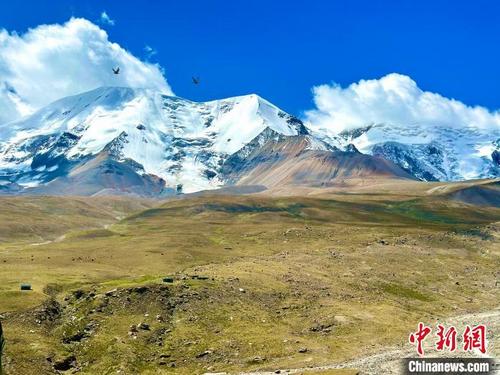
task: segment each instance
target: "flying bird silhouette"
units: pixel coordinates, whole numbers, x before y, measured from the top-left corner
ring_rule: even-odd
[[[120,73],[120,67],[116,67],[118,68],[112,68],[114,74],[117,75]]]
[[[193,75],[192,80],[195,85],[198,85],[200,82],[200,78],[198,77],[194,77]]]

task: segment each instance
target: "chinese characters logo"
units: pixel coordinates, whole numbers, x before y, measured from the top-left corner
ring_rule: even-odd
[[[485,325],[470,326],[468,324],[461,335],[462,341],[461,349],[465,352],[476,350],[476,349],[483,354],[485,354],[487,345],[486,334],[486,329]],[[448,350],[450,352],[456,351],[458,347],[458,334],[457,329],[453,326],[447,328],[439,323],[435,337],[435,349],[438,351]],[[417,352],[420,356],[424,355],[423,343],[429,336],[432,332],[432,328],[420,322],[417,327],[416,331],[410,334],[409,338],[409,342],[416,347]]]

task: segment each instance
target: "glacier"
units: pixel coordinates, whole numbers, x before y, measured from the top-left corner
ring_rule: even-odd
[[[156,90],[121,87],[103,87],[92,91],[58,100],[30,116],[20,120],[0,125],[0,180],[14,182],[25,187],[35,187],[60,176],[64,165],[97,155],[104,150],[110,151],[117,160],[129,160],[138,164],[142,172],[160,177],[165,180],[167,186],[187,193],[219,187],[224,183],[218,176],[218,170],[225,158],[241,149],[266,129],[285,135],[297,135],[304,131],[303,123],[257,95],[253,94],[206,102],[195,102],[177,97],[165,95]]]
[[[137,189],[147,185],[151,190],[188,193],[221,187],[228,183],[223,172],[226,161],[244,160],[245,156],[268,141],[283,136],[307,135],[310,150],[338,150],[379,156],[393,162],[418,179],[429,181],[448,181],[500,177],[500,129],[486,129],[473,126],[463,127],[436,126],[431,128],[412,124],[372,124],[347,131],[336,132],[334,128],[319,127],[313,123],[305,123],[255,94],[246,95],[205,102],[196,102],[178,97],[166,95],[157,90],[122,87],[102,87],[91,91],[61,99],[20,120],[0,125],[0,191],[16,192],[33,189],[50,184],[60,190],[62,185],[81,184],[84,188],[73,192],[98,193],[91,185],[105,186],[104,191],[118,191],[133,181]],[[42,193],[50,193],[51,189],[44,189]]]
[[[305,123],[310,132],[318,138],[340,149],[345,149],[351,145],[355,146],[360,152],[375,156],[380,156],[397,164],[417,178],[426,181],[455,181],[488,178],[495,178],[500,176],[500,163],[494,158],[500,151],[500,128],[483,128],[474,126],[454,127],[437,124],[432,127],[415,124],[370,124],[366,126],[345,131],[337,132],[330,128],[318,127],[311,123]]]

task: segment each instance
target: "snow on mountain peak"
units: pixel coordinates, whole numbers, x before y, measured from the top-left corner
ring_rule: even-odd
[[[165,187],[176,191],[191,192],[219,187],[225,183],[221,167],[233,154],[241,158],[267,142],[283,136],[308,135],[308,149],[335,149],[354,150],[383,157],[399,165],[415,177],[425,180],[455,180],[500,176],[500,131],[475,127],[422,126],[418,124],[402,125],[387,123],[379,123],[338,132],[311,123],[308,130],[300,120],[284,112],[266,100],[254,94],[204,102],[196,102],[173,96],[151,89],[139,89],[124,87],[102,87],[85,93],[61,99],[18,121],[0,125],[0,184],[10,183],[26,187],[42,185],[59,178],[74,177],[73,170],[95,158],[94,168],[103,168],[104,172],[123,167],[122,172],[135,181],[142,176],[155,175],[143,183],[157,185],[154,177],[165,180]],[[95,178],[100,171],[85,176],[87,182]],[[120,178],[106,180],[110,185],[120,182]]]
[[[0,126],[0,170],[6,171],[10,177],[29,174],[30,184],[38,179],[41,183],[47,176],[40,174],[33,176],[32,166],[35,155],[51,153],[52,157],[64,155],[67,160],[72,161],[96,155],[104,150],[111,150],[119,160],[132,160],[142,166],[145,173],[154,174],[166,180],[168,187],[183,186],[183,191],[190,192],[219,186],[222,182],[217,177],[217,170],[227,155],[235,153],[267,128],[284,135],[296,135],[304,131],[302,123],[265,100],[254,94],[206,102],[195,102],[180,98],[166,95],[154,90],[122,87],[102,87],[92,91],[58,100],[26,118]],[[48,166],[37,166],[42,171],[47,170]]]
[[[350,143],[363,153],[383,157],[396,163],[419,179],[430,181],[438,180],[445,181],[496,177],[500,175],[500,164],[494,160],[495,153],[500,151],[500,129],[488,129],[472,126],[464,126],[460,128],[438,125],[431,127],[418,124],[400,124],[378,123],[337,133],[327,132],[313,128],[312,134],[321,139],[341,149],[346,148]]]

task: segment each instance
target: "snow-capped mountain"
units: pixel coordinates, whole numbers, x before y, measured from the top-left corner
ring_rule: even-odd
[[[437,125],[431,128],[417,124],[374,124],[364,127],[338,133],[334,133],[331,129],[317,128],[310,124],[311,133],[323,140],[341,149],[354,146],[362,153],[383,157],[397,164],[417,178],[428,181],[451,181],[484,178],[492,178],[500,176],[500,129],[483,129],[475,126],[456,128]]]
[[[407,173],[421,180],[455,180],[494,177],[500,176],[500,130],[485,130],[473,126],[461,129],[437,126],[433,128],[411,125],[377,124],[339,133],[310,124],[306,128],[300,120],[256,95],[249,95],[207,102],[195,102],[163,94],[155,90],[117,87],[106,87],[62,99],[19,121],[0,125],[0,192],[15,193],[29,192],[43,194],[120,194],[159,195],[180,192],[186,193],[215,188],[233,183],[242,170],[259,171],[258,163],[280,160],[279,171],[297,169],[297,164],[281,160],[291,155],[285,148],[295,144],[289,137],[299,136],[302,149],[294,158],[316,155],[316,160],[301,160],[303,166],[323,171],[326,167],[317,165],[328,159],[331,172],[349,162],[349,171],[355,170],[351,163],[361,159],[365,164],[364,173],[381,170],[374,164],[385,162],[381,157],[393,163],[383,166],[385,174],[400,177]],[[341,151],[356,154],[360,152],[378,157],[370,159],[345,155]],[[334,159],[310,151],[332,153]],[[276,142],[284,148],[275,155]],[[391,164],[399,165],[405,172],[396,171]]]
[[[327,144],[310,135],[287,136],[267,130],[261,134],[266,136],[266,142],[257,146],[260,136],[232,156],[224,163],[223,172],[229,183],[251,186],[264,186],[268,188],[282,188],[298,186],[321,187],[334,186],[349,179],[396,178],[403,179],[414,179],[414,177],[400,167],[384,158],[361,154],[352,147],[342,151]]]
[[[267,129],[283,135],[297,135],[306,133],[303,123],[255,94],[201,103],[164,95],[157,91],[116,87],[104,87],[82,94],[61,99],[20,121],[0,125],[0,179],[7,183],[25,187],[35,187],[72,173],[77,166],[104,153],[111,159],[125,163],[141,175],[154,175],[164,180],[166,188],[190,192],[218,187],[223,184],[218,172],[225,159],[242,148]],[[107,167],[100,165],[104,172],[109,171]]]

